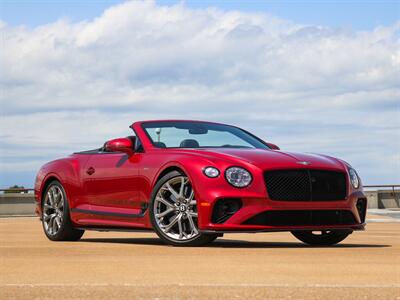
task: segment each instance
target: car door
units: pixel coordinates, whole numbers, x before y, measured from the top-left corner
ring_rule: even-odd
[[[119,152],[101,152],[91,156],[86,165],[84,185],[84,189],[89,201],[91,208],[97,215],[140,214],[142,204],[138,199],[138,166],[141,156],[139,153],[130,155]]]

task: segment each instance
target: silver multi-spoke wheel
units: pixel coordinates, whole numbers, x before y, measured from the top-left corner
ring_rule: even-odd
[[[187,241],[196,238],[199,234],[197,222],[198,216],[196,202],[193,188],[189,180],[186,176],[178,176],[170,179],[163,184],[158,190],[153,203],[153,211],[157,227],[169,238],[178,241]]]
[[[48,190],[44,200],[43,207],[43,220],[44,228],[48,235],[54,236],[59,232],[62,227],[64,214],[64,201],[65,201],[63,192],[60,187],[56,185],[52,185]]]

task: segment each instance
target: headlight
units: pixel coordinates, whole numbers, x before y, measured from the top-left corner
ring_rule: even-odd
[[[350,179],[352,186],[356,189],[360,188],[359,187],[359,179],[357,174],[355,170],[351,168],[350,167],[349,172]]]
[[[206,167],[203,171],[204,174],[208,177],[213,178],[218,177],[220,173],[218,169],[213,167]]]
[[[230,167],[232,168],[228,168],[225,172],[226,180],[232,185],[239,188],[248,186],[251,182],[252,181],[252,177],[250,173],[246,170],[242,168],[238,167]]]

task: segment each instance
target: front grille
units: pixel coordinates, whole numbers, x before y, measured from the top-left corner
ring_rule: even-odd
[[[278,226],[309,226],[344,225],[353,225],[357,223],[351,211],[343,210],[307,210],[305,211],[266,211],[256,215],[247,220],[242,224],[249,225]]]
[[[267,190],[270,200],[289,201],[327,201],[344,200],[346,197],[346,177],[345,173],[332,171],[304,169],[293,169],[289,170],[283,170],[265,171],[264,176]]]

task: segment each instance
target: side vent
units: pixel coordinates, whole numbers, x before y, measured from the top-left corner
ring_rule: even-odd
[[[215,224],[221,224],[225,222],[242,207],[242,202],[240,199],[236,198],[227,198],[225,199],[219,199],[214,206],[211,221]]]
[[[356,206],[361,222],[362,223],[366,222],[365,221],[366,215],[367,203],[367,199],[363,198],[359,198],[361,199],[358,199]]]

